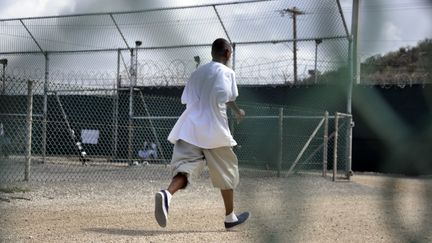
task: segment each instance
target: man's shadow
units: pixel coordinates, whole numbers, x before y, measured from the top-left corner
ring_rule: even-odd
[[[205,230],[201,231],[197,230],[144,230],[146,229],[141,230],[133,229],[111,228],[86,228],[81,230],[88,232],[93,232],[97,233],[114,235],[135,236],[153,236],[169,234],[174,234],[195,233],[212,233],[229,232],[231,231],[221,230]]]

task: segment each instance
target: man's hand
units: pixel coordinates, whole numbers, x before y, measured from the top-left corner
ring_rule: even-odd
[[[236,121],[237,119],[237,124],[238,124],[244,119],[245,115],[245,111],[243,109],[239,109],[238,112],[235,113]]]
[[[230,108],[231,108],[234,113],[238,124],[243,120],[245,116],[245,112],[244,110],[239,108],[235,101],[231,101],[226,103],[226,105]]]

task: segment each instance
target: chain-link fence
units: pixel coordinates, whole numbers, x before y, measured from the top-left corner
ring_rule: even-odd
[[[132,97],[128,89],[124,92],[111,89],[76,89],[65,90],[59,85],[47,95],[46,118],[43,114],[43,81],[33,81],[33,90],[29,94],[26,80],[7,80],[7,86],[14,90],[14,94],[1,96],[1,115],[0,123],[2,127],[1,160],[1,180],[11,181],[27,179],[45,181],[104,178],[109,179],[113,177],[128,178],[164,178],[170,175],[168,165],[170,160],[173,146],[166,139],[175,122],[185,107],[178,98],[148,95],[137,89],[132,90]],[[351,116],[339,113],[330,117],[327,112],[315,111],[306,109],[258,104],[241,104],[248,115],[243,123],[237,124],[230,117],[230,127],[238,144],[235,148],[242,169],[249,169],[263,175],[285,176],[298,172],[312,172],[325,175],[327,170],[335,168],[334,173],[341,172],[345,175],[350,169],[349,138]],[[29,98],[32,98],[32,116],[28,115],[29,107]],[[28,120],[31,120],[32,130],[28,131]],[[131,111],[129,103],[133,102]]]
[[[350,137],[352,133],[351,128],[351,116],[346,114],[338,113],[331,115],[327,112],[305,110],[288,107],[278,107],[261,104],[243,106],[248,114],[247,119],[241,124],[237,125],[232,121],[231,128],[239,144],[235,149],[243,167],[257,168],[262,170],[273,171],[276,176],[287,176],[293,173],[302,173],[306,172],[327,175],[328,169],[333,171],[333,180],[340,178],[348,179],[351,172],[351,164]]]
[[[281,86],[334,85],[335,92],[348,92],[344,85],[349,84],[350,39],[339,1],[314,1],[284,0],[280,1],[249,1],[233,4],[217,4],[126,12],[73,15],[0,20],[0,57],[4,60],[1,87],[2,162],[1,178],[7,180],[21,180],[25,174],[20,171],[28,165],[26,158],[27,97],[33,98],[31,179],[40,180],[60,180],[141,176],[147,178],[167,176],[170,172],[165,168],[171,157],[172,145],[166,141],[167,135],[184,108],[176,97],[165,95],[154,96],[144,93],[145,88],[182,87],[195,69],[210,60],[210,48],[213,40],[220,37],[228,39],[233,45],[232,67],[236,72],[238,86]],[[230,124],[239,146],[235,148],[243,167],[282,175],[302,170],[324,170],[324,161],[333,159],[331,151],[334,147],[330,134],[327,141],[323,135],[326,126],[332,133],[334,117],[332,113],[326,120],[324,110],[313,110],[301,102],[295,104],[298,108],[259,104],[249,105],[255,99],[251,97],[244,105],[248,116],[242,124]],[[316,95],[307,99],[330,105],[336,102],[340,108],[350,96],[341,99]],[[27,80],[33,80],[33,96],[27,96]],[[349,140],[348,132],[342,132],[339,141]],[[349,143],[338,146],[338,151],[349,150]],[[348,152],[344,154],[337,158],[348,158]],[[327,163],[330,169],[333,163]]]

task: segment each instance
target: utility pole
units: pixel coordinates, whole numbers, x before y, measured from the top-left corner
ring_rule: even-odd
[[[282,17],[286,14],[290,14],[293,19],[293,49],[294,67],[294,83],[297,83],[298,79],[297,81],[297,16],[305,14],[304,12],[295,7],[291,8],[289,8],[281,10],[280,12],[282,16]]]

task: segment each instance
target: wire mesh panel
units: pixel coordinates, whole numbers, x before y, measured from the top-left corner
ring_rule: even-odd
[[[213,7],[208,7],[185,8],[179,9],[170,9],[158,11],[146,11],[137,13],[115,14],[114,18],[122,32],[127,42],[131,45],[137,40],[141,40],[144,47],[156,47],[186,45],[194,45],[206,43],[211,43],[214,39],[225,35]],[[191,33],[191,35],[184,35],[184,33]],[[204,36],[202,33],[206,33]]]
[[[142,48],[137,48],[132,56],[130,51],[120,51],[120,87],[130,87],[132,77],[131,68],[131,58],[136,58],[137,79],[134,86],[141,87],[152,87],[175,86],[183,86],[189,78],[191,73],[199,66],[208,62],[211,60],[210,51],[210,45],[205,46],[170,48],[169,49],[159,48],[152,48],[148,49]]]
[[[112,21],[109,15],[88,15],[86,16],[77,16],[49,18],[26,19],[22,21],[23,24],[34,37],[42,50],[47,51],[65,51],[88,50],[113,49],[119,46],[124,46],[115,26]]]
[[[232,124],[232,128],[235,138],[238,142],[238,146],[235,149],[238,154],[241,166],[250,167],[263,170],[269,170],[281,173],[289,174],[302,171],[322,171],[323,167],[324,133],[324,112],[314,111],[289,107],[282,107],[259,104],[243,106],[247,114],[245,121],[240,124]]]
[[[183,110],[186,107],[180,103],[179,99],[164,97],[151,96],[145,95],[142,91],[138,91],[138,100],[135,104],[134,121],[136,125],[133,127],[138,131],[136,131],[134,144],[136,157],[135,155],[134,157],[148,162],[150,160],[156,163],[169,163],[172,152],[172,145],[167,140],[168,135]]]
[[[169,161],[173,146],[166,139],[177,118],[184,109],[178,97],[157,96],[145,93],[144,90],[169,86],[182,87],[195,69],[211,60],[211,42],[220,37],[228,39],[233,45],[233,57],[229,64],[236,72],[237,84],[247,86],[275,85],[288,87],[302,85],[339,83],[346,79],[349,45],[347,29],[337,1],[330,0],[320,1],[281,0],[277,1],[250,1],[231,4],[213,4],[197,6],[112,13],[104,13],[0,20],[0,57],[3,65],[1,105],[0,112],[4,147],[14,147],[2,157],[24,156],[23,140],[25,123],[26,80],[34,80],[33,93],[33,163],[31,180],[59,180],[109,178],[116,175],[122,178],[140,177],[147,178],[170,175],[166,165]],[[243,167],[282,172],[290,172],[319,169],[324,160],[323,111],[307,108],[307,100],[328,104],[340,102],[336,95],[326,97],[317,91],[307,97],[300,97],[296,103],[300,108],[265,105],[244,105],[248,116],[244,122],[238,125],[230,121],[232,131],[239,144],[235,149]],[[349,144],[336,151],[350,148]],[[338,86],[332,93],[341,92]],[[255,102],[252,94],[248,101]]]
[[[28,96],[28,80],[24,80],[7,78],[6,81],[7,88],[7,93],[0,96],[0,180],[10,180],[12,181],[24,179],[25,163],[25,158],[28,140],[28,120],[32,119],[32,131],[31,142],[35,151],[40,151],[41,147],[43,96],[34,91],[40,90],[44,87],[42,82],[33,82],[33,95]],[[28,99],[32,96],[33,115],[30,119],[27,114],[28,108]]]
[[[100,90],[101,89],[115,89],[117,86],[117,63],[118,56],[116,52],[104,52],[77,52],[65,54],[66,53],[53,53],[48,55],[49,61],[49,91],[65,91],[72,92],[76,90],[79,91],[84,91],[90,89]]]
[[[233,42],[257,42],[270,40],[276,40],[293,39],[294,31],[294,14],[296,17],[296,25],[297,38],[302,39],[330,36],[342,36],[346,35],[343,23],[336,2],[331,0],[319,1],[284,0],[282,1],[274,1],[258,2],[246,4],[228,5],[217,6],[217,9]]]
[[[58,91],[49,91],[47,97],[47,107],[46,144],[43,143],[43,96],[34,93],[33,138],[31,179],[44,181],[120,178],[160,178],[169,177],[171,171],[165,166],[170,162],[173,146],[166,139],[179,116],[185,108],[180,102],[179,98],[149,95],[138,89],[134,89],[131,101],[128,90],[119,93],[109,89],[98,89],[67,90],[56,87]],[[349,116],[338,116],[338,125],[332,129],[333,122],[329,122],[329,141],[327,145],[324,134],[324,113],[299,107],[287,107],[259,104],[241,104],[248,114],[242,123],[236,124],[234,119],[229,119],[230,127],[238,145],[234,149],[239,159],[240,168],[252,168],[264,174],[268,172],[288,175],[295,172],[321,171],[325,160],[324,149],[328,149],[328,165],[325,169],[332,170],[332,160],[337,157],[336,165],[339,172],[347,172],[349,146],[348,137],[351,120]],[[2,138],[2,179],[7,181],[22,180],[24,175],[25,129],[26,94],[13,96],[2,96],[1,122],[3,127]],[[14,90],[26,90],[25,81],[14,81]],[[35,84],[35,90],[44,84],[40,82]],[[128,113],[132,101],[133,114]],[[335,135],[336,129],[339,134]]]
[[[334,130],[332,134],[330,142],[332,149],[332,161],[329,168],[333,171],[333,180],[344,179],[349,179],[352,174],[351,167],[351,153],[352,129],[353,123],[352,116],[348,114],[340,113],[336,113],[335,117],[334,126]]]
[[[30,37],[28,32],[23,24],[20,20],[11,20],[9,21],[0,21],[0,33],[2,37],[2,41],[0,43],[0,49],[3,52],[39,52],[40,50],[34,40]]]
[[[17,90],[12,87],[6,86],[13,83],[12,80],[17,79],[29,79],[37,81],[43,81],[45,78],[45,71],[46,63],[45,56],[40,53],[22,53],[20,54],[4,54],[0,55],[1,59],[6,60],[7,63],[3,65],[2,75],[1,77],[3,80],[3,69],[4,71],[4,78],[7,82],[1,82],[1,93],[12,93]],[[39,86],[35,86],[41,90],[34,90],[37,92],[44,91]],[[27,90],[19,90],[25,92]],[[11,79],[8,83],[8,79]]]

